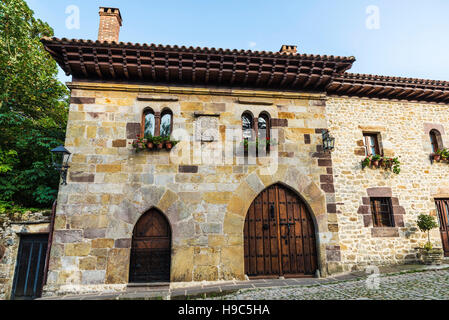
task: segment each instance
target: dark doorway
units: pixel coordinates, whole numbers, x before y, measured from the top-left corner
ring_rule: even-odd
[[[307,276],[313,276],[317,269],[317,257],[314,224],[310,214],[305,204],[299,196],[289,189],[277,183],[261,193],[254,201],[248,211],[245,223],[244,233],[245,255],[245,272],[250,277]]]
[[[443,248],[445,257],[449,257],[449,199],[440,199],[436,200],[436,205],[438,210],[438,214],[440,223],[440,230],[442,241]]]
[[[15,271],[11,299],[20,300],[29,300],[41,297],[43,285],[43,277],[48,239],[48,234],[44,234],[42,235],[22,235],[20,238],[20,242]]]
[[[130,283],[170,282],[171,248],[171,229],[169,223],[163,214],[156,209],[152,209],[143,215],[137,223],[134,229],[131,252],[130,269]]]

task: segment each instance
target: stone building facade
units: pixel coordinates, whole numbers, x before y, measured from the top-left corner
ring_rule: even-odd
[[[41,212],[30,212],[10,214],[4,214],[0,215],[0,300],[7,300],[14,298],[12,295],[16,271],[16,267],[19,254],[19,249],[20,245],[26,237],[40,236],[48,239],[48,235],[50,230],[50,212],[45,211]]]
[[[284,46],[280,53],[118,43],[117,31],[116,38],[98,42],[55,38],[42,40],[47,50],[67,73],[72,75],[70,108],[65,147],[72,153],[67,186],[60,186],[47,283],[43,290],[46,295],[111,290],[124,290],[130,281],[138,222],[148,218],[152,227],[151,215],[162,215],[169,225],[169,279],[171,283],[199,281],[245,280],[252,262],[258,264],[260,257],[270,269],[266,276],[287,276],[284,264],[307,256],[314,261],[313,273],[301,274],[326,276],[374,265],[416,262],[416,249],[425,242],[425,235],[417,230],[416,221],[419,214],[438,215],[435,199],[449,199],[447,163],[434,163],[429,159],[432,153],[429,133],[437,129],[441,149],[447,143],[449,122],[449,83],[445,82],[351,74],[347,72],[355,60],[351,57],[322,56],[299,54],[294,46]],[[149,109],[159,129],[164,114],[171,114],[171,135],[181,142],[172,150],[135,151],[132,143],[144,130]],[[273,144],[268,155],[247,156],[242,143],[245,130],[242,118],[245,114],[251,118],[257,135],[258,118],[267,117]],[[400,158],[402,172],[398,175],[383,169],[362,168],[361,163],[366,154],[364,134],[375,136],[384,156]],[[279,216],[287,211],[286,221],[277,220],[279,247],[285,242],[292,252],[284,252],[272,247],[263,253],[251,253],[251,241],[265,241],[274,235],[265,219]],[[379,227],[372,212],[372,199],[389,199],[392,225]],[[274,186],[290,194],[288,200],[267,200],[259,197]],[[331,152],[323,149],[323,130],[335,137],[335,149]],[[432,240],[436,246],[443,246],[439,230],[432,231]],[[294,235],[303,249],[291,249]],[[119,9],[99,11],[120,15]],[[311,252],[306,250],[306,241],[313,242]],[[257,226],[253,234],[248,226]]]
[[[447,163],[432,162],[428,156],[432,154],[429,131],[436,128],[441,134],[443,145],[447,145],[448,137],[445,130],[449,124],[449,114],[447,106],[443,104],[342,97],[331,96],[327,102],[326,111],[329,129],[337,138],[335,150],[332,155],[340,232],[340,243],[342,260],[349,267],[384,264],[397,264],[416,261],[416,247],[421,246],[426,236],[417,229],[416,221],[420,214],[430,214],[437,217],[435,199],[449,199],[449,186]],[[379,132],[385,155],[391,157],[399,157],[401,164],[401,172],[398,176],[390,171],[366,168],[362,170],[361,162],[365,156],[357,153],[363,139],[363,132]],[[384,230],[374,228],[369,208],[369,197],[392,197],[396,227]],[[440,231],[436,229],[432,233],[432,240],[436,246],[441,247]]]

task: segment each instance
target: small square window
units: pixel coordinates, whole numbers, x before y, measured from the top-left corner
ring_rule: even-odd
[[[390,198],[370,198],[371,211],[373,218],[373,223],[374,227],[394,227],[393,211]]]
[[[378,134],[369,133],[365,133],[363,134],[364,138],[364,144],[366,152],[366,156],[381,155],[381,151],[379,145],[379,143]]]

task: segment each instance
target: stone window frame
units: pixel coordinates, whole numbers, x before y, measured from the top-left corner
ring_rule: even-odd
[[[436,153],[438,150],[442,150],[444,147],[442,139],[442,136],[440,131],[436,129],[432,129],[431,131],[430,129],[429,135],[431,143],[431,149],[432,153]],[[435,151],[434,148],[434,144],[435,146]]]
[[[376,154],[382,156],[384,155],[382,141],[382,137],[380,132],[364,131],[362,131],[363,139],[363,144],[365,151],[365,156],[372,156],[371,152],[370,147],[367,143],[367,138],[369,137],[373,137],[375,138],[375,142]]]
[[[429,146],[429,150],[428,151],[432,152],[432,148],[431,143],[429,143],[430,136],[432,131],[438,133],[436,136],[439,148],[444,148],[444,144],[443,137],[445,134],[445,130],[443,125],[434,123],[424,123],[424,133],[426,137],[426,141],[425,145]]]
[[[254,116],[252,112],[248,110],[247,110],[243,112],[240,118],[242,123],[241,125],[242,129],[242,139],[244,140],[249,138],[246,138],[245,138],[244,134],[245,130],[249,130],[244,128],[244,120],[243,122],[244,117],[247,117],[248,118],[250,123],[250,127],[252,128],[251,138],[248,139],[251,141],[254,141],[256,136],[257,136],[256,123],[258,124],[258,121],[255,120],[257,120]],[[256,134],[253,133],[255,132]]]
[[[395,227],[393,212],[391,201],[391,197],[370,197],[370,205],[371,211],[373,218],[373,225],[375,228],[384,227]],[[383,211],[377,204],[380,204],[380,206],[385,206],[387,210]],[[385,220],[389,221],[385,224]],[[376,208],[378,210],[372,210]],[[387,214],[387,217],[383,216]]]
[[[245,110],[241,115],[242,127],[242,140],[246,140],[255,142],[259,137],[259,119],[263,117],[266,121],[267,126],[266,131],[267,138],[271,138],[271,130],[274,124],[274,120],[268,111],[264,110],[260,112],[258,117],[255,117],[253,113],[249,110]],[[243,119],[245,116],[249,118],[250,126],[252,130],[251,138],[245,138],[244,133],[245,129],[243,126]],[[267,144],[266,153],[269,154],[270,152],[270,148]],[[245,156],[247,155],[245,151]]]
[[[270,138],[271,136],[271,118],[270,114],[266,111],[262,111],[259,115],[257,119],[257,127],[256,136],[259,137],[259,120],[260,118],[264,118],[266,121],[266,138]]]
[[[155,111],[150,107],[145,107],[142,113],[141,126],[141,128],[140,133],[143,138],[145,134],[145,129],[146,117],[149,113],[154,115],[155,123],[154,136],[160,136],[161,132],[161,122],[163,117],[168,114],[171,116],[170,127],[170,136],[173,131],[174,114],[173,113],[171,109],[166,107],[161,112],[157,112]]]
[[[162,127],[162,121],[165,115],[170,115],[170,124],[169,133],[168,137],[169,135],[170,137],[173,132],[173,120],[174,116],[172,110],[169,108],[166,107],[162,110],[160,118],[160,123],[159,127],[161,131]],[[161,135],[161,133],[159,130],[159,135]]]
[[[265,118],[267,123],[267,127],[266,129],[267,133],[267,137],[270,138],[271,129],[273,125],[273,120],[269,112],[264,110],[265,111],[260,112],[258,117],[255,117],[253,113],[249,110],[245,110],[242,114],[241,116],[242,126],[242,131],[245,131],[243,127],[243,117],[246,116],[251,119],[250,120],[251,128],[253,129],[253,133],[254,133],[251,138],[251,141],[255,141],[256,138],[258,138],[259,126],[259,119],[261,118]]]
[[[401,206],[399,202],[399,198],[393,196],[391,188],[385,187],[376,187],[372,188],[369,188],[366,190],[367,196],[362,198],[362,204],[358,210],[358,214],[361,214],[363,217],[364,228],[371,228],[371,235],[373,238],[392,237],[399,237],[399,229],[405,227],[404,220],[404,216],[406,213],[404,207]],[[393,223],[394,227],[374,227],[373,220],[373,216],[371,210],[371,198],[390,198],[392,210]]]

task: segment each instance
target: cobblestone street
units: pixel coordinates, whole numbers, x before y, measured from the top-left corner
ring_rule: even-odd
[[[319,283],[308,286],[283,287],[266,289],[242,290],[236,293],[218,298],[228,300],[449,300],[449,269],[445,270],[440,270],[408,273],[404,274],[380,276],[376,280],[375,276],[360,280],[338,281],[331,283]]]
[[[233,300],[449,300],[449,263],[439,266],[407,265],[383,267],[379,267],[379,275],[368,273],[364,270],[326,278],[272,279],[263,279],[247,281],[236,281],[213,284],[205,283],[193,283],[185,288],[169,285],[160,287],[142,284],[141,286],[131,285],[123,292],[104,292],[96,294],[73,295],[41,298],[41,300],[160,300],[190,300],[194,299]]]

